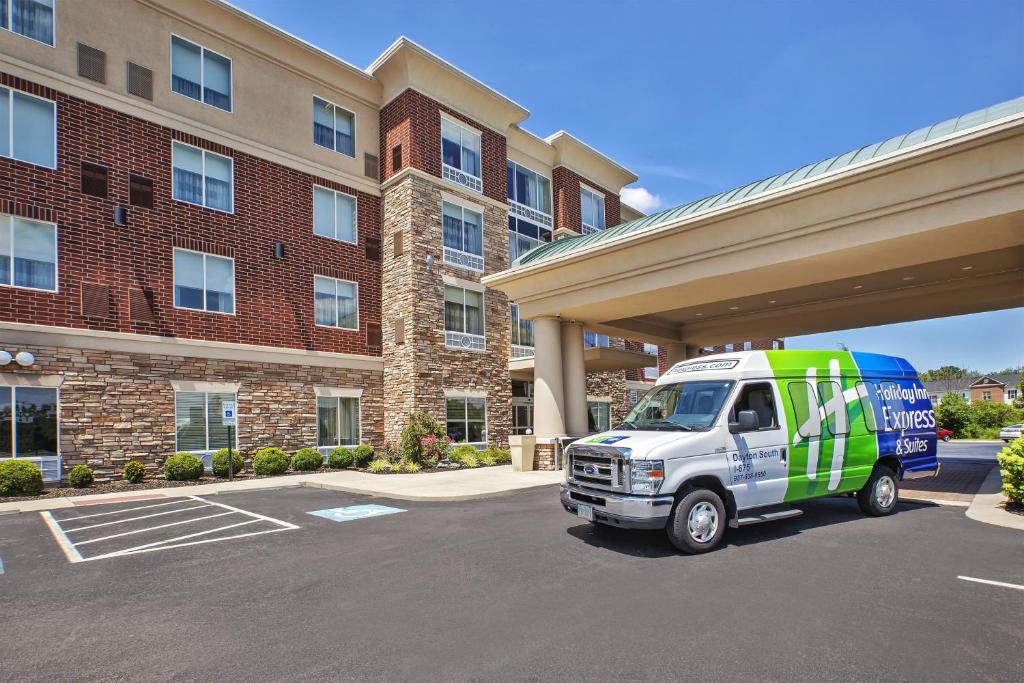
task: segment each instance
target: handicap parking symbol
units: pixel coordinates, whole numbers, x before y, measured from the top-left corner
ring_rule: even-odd
[[[338,522],[344,522],[388,515],[407,511],[406,510],[397,508],[374,504],[367,504],[313,511],[306,513]]]

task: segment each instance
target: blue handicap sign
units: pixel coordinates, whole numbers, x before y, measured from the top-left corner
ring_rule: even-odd
[[[338,522],[343,522],[382,516],[403,512],[407,510],[375,504],[367,504],[313,511],[306,513]]]

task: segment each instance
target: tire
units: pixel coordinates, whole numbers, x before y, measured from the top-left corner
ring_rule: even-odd
[[[952,438],[948,435],[947,435],[943,437],[943,441],[945,442],[949,442],[951,439]]]
[[[700,488],[689,488],[677,502],[666,527],[666,532],[671,543],[679,550],[687,554],[696,554],[708,552],[716,548],[723,538],[728,521],[726,515],[725,506],[720,496],[710,489]]]
[[[862,489],[857,494],[858,505],[864,514],[877,517],[888,515],[895,511],[899,500],[899,487],[896,475],[890,467],[880,465],[875,467],[869,479]]]

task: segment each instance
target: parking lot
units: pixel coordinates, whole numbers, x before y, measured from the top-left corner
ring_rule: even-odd
[[[1021,532],[973,522],[959,508],[904,504],[896,515],[884,519],[864,518],[850,498],[808,502],[800,518],[731,531],[722,550],[703,556],[679,556],[660,533],[595,528],[563,512],[553,486],[499,498],[447,503],[404,502],[300,488],[90,506],[53,512],[52,521],[37,512],[0,516],[4,624],[10,634],[0,646],[7,680],[574,679],[677,679],[685,677],[774,680],[1022,680],[1024,633],[1019,626],[1024,580],[1024,537]],[[81,561],[59,540],[62,532]]]

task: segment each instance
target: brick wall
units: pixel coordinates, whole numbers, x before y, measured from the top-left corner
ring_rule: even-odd
[[[380,348],[366,345],[367,324],[380,322],[381,279],[380,263],[365,258],[366,239],[380,239],[380,199],[373,196],[0,73],[0,83],[58,101],[58,169],[52,170],[0,157],[0,212],[58,223],[58,293],[46,293],[0,286],[0,320],[335,352],[380,355]],[[235,316],[179,309],[173,306],[173,249],[176,245],[235,258]],[[232,157],[234,164],[234,215],[172,200],[171,140],[179,140]],[[360,293],[359,332],[317,327],[314,323],[313,277],[315,272],[357,281]],[[312,228],[312,195],[314,183],[358,196],[358,245],[351,245],[313,235]],[[153,208],[128,207],[128,226],[114,226],[112,216],[115,205],[128,205],[128,173],[141,175],[153,180]],[[85,318],[81,313],[82,282],[109,285],[114,310],[110,318]],[[84,160],[108,168],[108,199],[81,194],[80,167]],[[155,322],[129,320],[129,289],[152,289]],[[275,259],[272,252],[276,243],[285,243],[285,259]]]
[[[566,227],[578,232],[582,232],[580,185],[585,185],[604,194],[605,198],[605,219],[606,227],[613,227],[619,224],[621,206],[618,194],[597,185],[564,166],[558,166],[553,169],[552,178],[553,205],[555,227]]]
[[[506,173],[507,153],[506,139],[501,135],[473,121],[435,100],[415,90],[407,89],[383,108],[380,114],[381,162],[381,182],[410,166],[441,179],[441,112],[481,132],[481,170],[484,195],[501,202],[507,201],[507,177]],[[395,147],[401,147],[401,165],[396,169],[393,164],[393,151]]]

